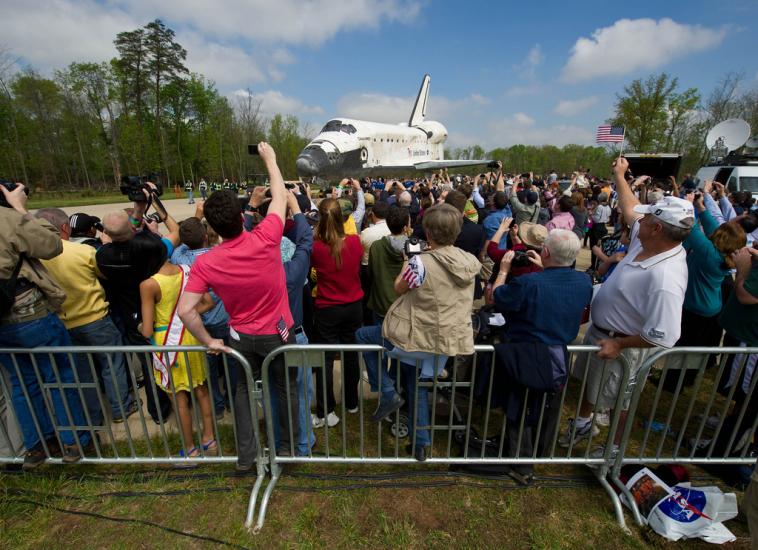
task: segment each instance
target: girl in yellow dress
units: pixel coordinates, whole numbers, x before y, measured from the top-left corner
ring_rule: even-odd
[[[176,307],[184,287],[189,270],[187,266],[177,266],[168,261],[166,247],[160,239],[153,235],[142,233],[134,237],[132,251],[139,250],[139,261],[146,269],[145,275],[151,275],[140,283],[141,311],[142,317],[141,334],[157,345],[200,345],[194,336],[184,328],[176,312]],[[157,385],[171,396],[175,391],[176,399],[175,406],[185,444],[189,450],[186,456],[193,457],[201,456],[200,448],[196,447],[193,433],[189,391],[193,391],[201,412],[203,428],[201,443],[205,454],[217,454],[217,444],[214,437],[210,397],[206,383],[205,354],[201,352],[178,353],[162,352],[153,354],[153,369]],[[207,293],[197,307],[199,314],[207,311],[215,305]]]

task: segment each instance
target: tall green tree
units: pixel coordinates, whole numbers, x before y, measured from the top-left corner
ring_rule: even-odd
[[[163,87],[172,84],[174,93],[181,84],[181,77],[189,72],[184,64],[187,53],[185,49],[174,40],[175,33],[160,20],[156,19],[144,27],[144,44],[147,55],[146,69],[152,84],[152,89],[154,108],[154,123],[156,135],[161,150],[162,168],[166,171],[167,179],[169,180],[167,151],[163,133],[162,111]]]
[[[678,84],[677,78],[671,78],[666,72],[658,75],[652,75],[645,80],[637,79],[624,88],[624,94],[617,95],[616,112],[611,124],[625,126],[627,140],[631,150],[642,152],[655,151],[656,147],[663,141],[667,126],[667,107]]]

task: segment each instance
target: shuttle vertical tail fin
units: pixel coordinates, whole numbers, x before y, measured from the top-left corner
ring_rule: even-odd
[[[426,108],[428,96],[430,78],[429,74],[425,74],[422,81],[421,86],[408,124],[410,128],[417,125],[424,121],[426,113]]]

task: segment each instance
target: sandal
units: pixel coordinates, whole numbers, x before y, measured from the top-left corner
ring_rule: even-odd
[[[192,447],[187,454],[184,449],[180,449],[179,454],[180,458],[200,458],[200,450],[196,447]],[[194,468],[198,465],[194,463],[177,463],[173,465],[177,468],[185,469]]]
[[[206,442],[202,443],[202,447],[205,455],[212,456],[218,456],[218,446],[216,441],[217,440],[213,439]]]

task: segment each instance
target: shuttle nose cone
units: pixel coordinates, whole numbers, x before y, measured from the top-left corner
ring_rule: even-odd
[[[318,170],[317,164],[311,155],[305,154],[300,154],[296,160],[296,168],[298,175],[303,176],[312,176],[317,174]]]
[[[299,176],[312,176],[321,175],[326,170],[330,163],[326,153],[320,146],[310,146],[303,150],[296,160],[296,169]]]

